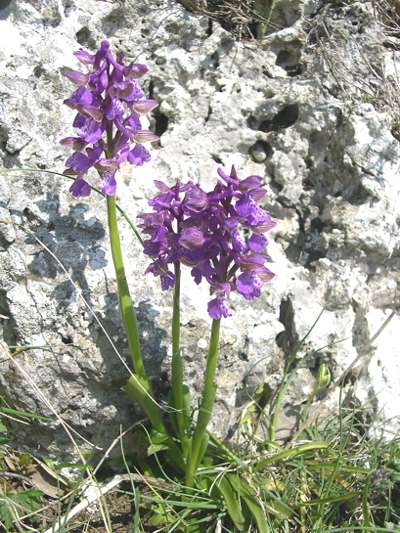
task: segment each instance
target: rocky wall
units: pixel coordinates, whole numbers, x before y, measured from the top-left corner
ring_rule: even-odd
[[[308,331],[323,308],[324,312],[301,353],[305,357],[287,403],[301,403],[313,387],[315,370],[321,360],[327,361],[335,379],[358,357],[357,371],[352,378],[353,394],[380,415],[380,427],[395,431],[399,407],[400,350],[397,336],[400,320],[397,313],[371,347],[371,338],[399,304],[400,254],[399,221],[399,142],[392,133],[394,117],[365,91],[365,86],[376,88],[377,76],[397,60],[395,52],[386,49],[369,2],[337,2],[296,1],[296,16],[280,20],[261,43],[248,38],[240,41],[214,21],[171,0],[150,1],[34,0],[12,2],[0,11],[0,155],[4,168],[27,167],[62,172],[66,153],[57,140],[71,134],[72,111],[61,104],[72,89],[62,70],[77,67],[72,52],[81,46],[93,50],[105,36],[129,57],[150,65],[144,84],[148,94],[162,102],[149,124],[162,138],[152,151],[152,161],[142,168],[125,167],[119,177],[119,203],[133,219],[154,192],[153,180],[191,179],[205,186],[213,186],[218,166],[235,164],[242,178],[253,173],[263,176],[269,193],[265,204],[278,223],[270,247],[276,279],[266,287],[261,298],[250,303],[232,295],[233,316],[223,323],[218,382],[219,391],[215,427],[223,437],[234,427],[240,412],[259,384],[277,385],[288,351]],[[104,200],[97,195],[75,201],[68,193],[68,179],[45,172],[0,173],[0,326],[7,345],[28,347],[0,360],[0,395],[16,408],[39,413],[50,420],[28,426],[10,423],[10,430],[18,444],[38,453],[71,456],[74,447],[54,411],[73,431],[80,446],[89,447],[89,442],[103,449],[124,429],[140,417],[120,390],[126,379],[129,358],[117,307],[116,288],[108,244]],[[122,239],[131,289],[135,296],[146,363],[163,402],[171,353],[169,346],[172,294],[161,293],[157,279],[143,275],[147,262],[128,225],[122,222]],[[186,272],[183,280],[182,325],[186,380],[194,393],[200,392],[208,337],[207,286],[196,287]]]

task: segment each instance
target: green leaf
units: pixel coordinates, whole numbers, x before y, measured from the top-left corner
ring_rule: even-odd
[[[265,512],[263,507],[250,487],[243,479],[234,476],[230,476],[230,481],[235,489],[240,495],[244,501],[258,528],[258,533],[272,533],[268,525]]]
[[[329,444],[324,442],[309,442],[292,448],[288,450],[284,450],[278,453],[269,456],[261,460],[256,462],[255,467],[258,469],[266,465],[279,461],[287,459],[291,459],[306,452],[311,451],[318,449],[325,449],[329,447]]]
[[[314,499],[303,503],[298,504],[302,507],[313,505],[329,503],[339,503],[351,500],[355,498],[359,498],[363,494],[359,492],[349,492],[344,494],[325,498]]]
[[[31,489],[23,492],[16,492],[4,493],[0,492],[0,520],[5,526],[6,530],[10,530],[15,520],[24,514],[35,511],[40,508],[41,504],[40,500],[43,495],[41,491]]]
[[[287,519],[293,514],[293,510],[284,502],[269,492],[265,492],[264,497],[270,501],[264,501],[264,505],[269,512],[277,517],[282,520]]]
[[[148,447],[147,451],[147,455],[150,456],[155,454],[161,451],[168,450],[169,447],[168,444],[152,444]]]
[[[28,418],[43,421],[51,421],[51,418],[42,416],[37,414],[25,411],[19,410],[14,409],[6,407],[0,407],[0,414],[2,413],[10,415],[17,417]]]
[[[148,457],[149,456],[161,451],[168,450],[170,446],[169,437],[165,433],[161,433],[154,430],[152,430],[148,433],[148,437],[150,441],[150,445],[147,450]]]
[[[206,433],[205,433],[202,438],[199,455],[199,460],[198,464],[202,464],[201,463],[207,450],[209,441],[209,435]]]
[[[123,388],[124,392],[135,402],[137,402],[148,416],[154,428],[155,428],[161,432],[164,428],[160,415],[158,407],[154,400],[150,395],[148,385],[145,380],[136,375],[130,377],[127,383]]]
[[[243,495],[242,497],[246,504],[257,525],[258,531],[260,533],[270,533],[270,529],[266,520],[266,516],[263,508],[254,496],[247,496]]]
[[[186,428],[188,427],[190,420],[191,400],[190,390],[188,386],[184,384],[182,387],[183,395],[184,409],[184,413],[186,421]]]
[[[242,513],[241,509],[241,505],[240,496],[230,483],[229,479],[234,476],[227,475],[227,476],[221,478],[218,483],[215,484],[215,489],[220,493],[223,498],[227,511],[230,517],[236,528],[240,531],[244,531],[245,523],[245,519]]]

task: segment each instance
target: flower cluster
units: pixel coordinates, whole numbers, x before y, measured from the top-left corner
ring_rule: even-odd
[[[78,87],[64,103],[77,112],[72,125],[78,130],[76,136],[62,139],[61,144],[71,148],[75,151],[66,161],[66,174],[77,176],[69,191],[77,197],[90,195],[90,187],[83,177],[93,166],[101,176],[101,191],[107,195],[114,195],[116,190],[115,174],[121,164],[126,161],[134,165],[141,165],[150,159],[150,154],[142,143],[158,140],[158,136],[151,131],[142,129],[140,115],[149,112],[158,105],[157,101],[146,98],[137,80],[148,71],[147,65],[134,63],[125,66],[122,53],[118,53],[115,59],[111,52],[109,42],[103,41],[98,51],[93,55],[82,49],[74,53],[78,60],[84,65],[88,66],[90,72],[68,71],[65,75]]]
[[[259,297],[264,282],[269,281],[274,275],[264,264],[270,259],[266,253],[267,240],[264,234],[275,225],[269,214],[258,205],[266,193],[259,176],[250,176],[240,181],[233,166],[229,176],[222,169],[218,169],[219,179],[213,191],[207,193],[191,181],[183,185],[178,180],[172,188],[159,181],[154,182],[160,192],[148,203],[154,211],[138,215],[142,219],[141,228],[149,237],[144,243],[144,252],[154,259],[145,272],[160,276],[162,289],[168,289],[174,286],[176,276],[170,269],[170,265],[181,263],[192,267],[191,273],[196,283],[200,283],[203,278],[210,284],[210,291],[213,296],[208,305],[209,315],[214,319],[230,316],[231,312],[226,299],[231,291],[235,290],[247,299]]]

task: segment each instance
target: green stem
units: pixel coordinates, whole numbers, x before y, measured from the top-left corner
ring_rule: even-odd
[[[205,451],[205,447],[207,443],[207,427],[211,418],[216,394],[216,386],[214,381],[217,365],[218,351],[220,328],[220,319],[212,321],[211,335],[206,367],[202,398],[196,426],[192,440],[190,453],[186,473],[186,483],[188,487],[193,487],[195,473]]]
[[[139,333],[137,322],[136,315],[130,293],[126,278],[124,266],[119,233],[117,223],[115,196],[107,196],[107,204],[108,220],[110,240],[113,261],[115,269],[117,282],[119,303],[120,311],[126,332],[135,372],[143,381],[148,382],[148,380],[144,366],[140,348]]]
[[[114,196],[107,196],[107,206],[109,233],[113,261],[117,279],[118,295],[120,311],[124,325],[133,362],[135,372],[140,379],[146,386],[146,390],[150,392],[150,385],[146,373],[141,353],[138,325],[136,315],[126,278],[117,220],[116,207],[116,201]],[[114,141],[113,138],[113,128],[112,124],[108,124],[106,129],[107,139],[107,146],[106,153],[107,157],[112,157]]]
[[[288,380],[286,375],[284,380],[279,386],[276,397],[273,404],[273,410],[270,424],[268,432],[269,436],[270,445],[274,444],[276,440],[276,430],[281,410],[282,403],[287,389]]]
[[[174,264],[175,270],[175,283],[173,301],[172,332],[172,354],[171,377],[172,399],[172,405],[175,410],[173,414],[176,421],[177,431],[182,446],[184,449],[186,440],[185,429],[185,407],[183,387],[183,365],[180,348],[180,280],[181,274],[179,261]]]
[[[144,365],[141,353],[138,325],[135,311],[126,278],[121,247],[120,237],[117,222],[116,201],[114,196],[107,196],[107,207],[110,242],[117,283],[119,306],[132,358],[135,375],[131,376],[127,384],[124,389],[131,398],[139,403],[149,417],[154,427],[161,432],[165,432],[165,428],[157,405],[152,395],[151,386]]]
[[[123,389],[128,395],[131,398],[139,404],[148,416],[153,426],[157,431],[167,434],[158,405],[153,398],[150,382],[146,373],[141,353],[138,326],[135,311],[126,278],[121,247],[120,237],[118,229],[115,197],[111,196],[107,196],[107,205],[110,240],[112,255],[116,274],[120,312],[124,325],[132,358],[135,374],[131,376]],[[105,151],[108,158],[112,158],[114,150],[114,146],[116,138],[113,137],[113,126],[110,122],[106,127],[107,142],[107,146]]]

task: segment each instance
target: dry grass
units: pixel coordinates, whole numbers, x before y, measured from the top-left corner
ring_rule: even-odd
[[[397,138],[400,133],[400,66],[397,62],[396,52],[400,49],[400,0],[372,0],[363,4],[351,0],[340,2],[327,2],[313,19],[309,21],[308,36],[308,49],[314,60],[321,61],[336,83],[335,95],[352,105],[360,102],[371,103],[377,110],[387,112],[392,121],[392,132]]]
[[[266,33],[280,30],[284,27],[278,23],[273,19],[273,15],[281,0],[179,0],[182,5],[190,11],[208,16],[210,19],[220,23],[224,28],[232,33],[238,39],[260,39],[266,35]]]

